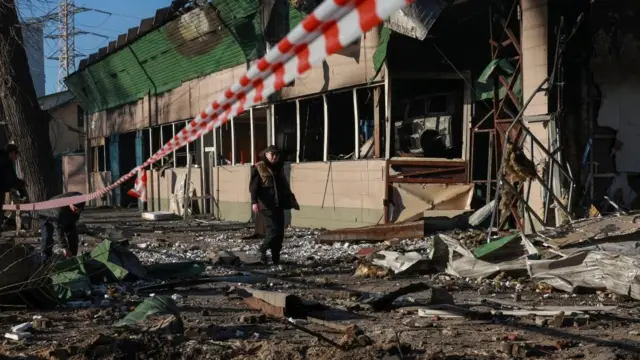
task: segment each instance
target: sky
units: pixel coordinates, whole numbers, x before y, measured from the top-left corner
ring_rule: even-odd
[[[100,34],[108,38],[94,35],[77,35],[75,39],[77,56],[76,64],[87,55],[97,52],[99,48],[106,46],[108,42],[116,39],[119,34],[126,33],[129,28],[138,26],[143,18],[153,17],[157,9],[169,6],[172,0],[75,0],[75,6],[102,11],[87,11],[76,14],[75,19],[76,30]],[[57,11],[58,0],[17,0],[21,15],[23,19],[41,16]],[[46,94],[57,92],[58,74],[58,65],[56,60],[45,60]],[[45,57],[55,57],[57,52],[58,39],[45,39],[44,49]],[[46,23],[45,36],[56,32],[55,20]],[[104,12],[112,13],[110,16]]]

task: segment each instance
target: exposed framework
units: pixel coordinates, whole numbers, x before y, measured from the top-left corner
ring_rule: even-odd
[[[64,80],[69,74],[75,71],[75,61],[76,57],[75,40],[75,0],[60,0],[58,7],[58,92],[64,91],[66,87]]]
[[[500,111],[507,111],[504,105],[507,98],[518,98],[511,93],[516,76],[509,83],[498,73],[493,73],[494,83],[493,109],[487,117],[494,116],[494,133],[500,142],[496,151],[501,163],[497,169],[496,191],[491,220],[490,229],[498,218],[497,229],[500,230],[507,223],[509,213],[515,218],[517,227],[523,232],[526,228],[520,213],[525,214],[532,225],[535,223],[533,217],[543,227],[547,224],[550,207],[555,206],[556,226],[561,222],[560,214],[564,214],[569,220],[573,219],[571,210],[574,182],[570,169],[562,162],[560,155],[561,149],[555,121],[557,113],[543,116],[545,121],[549,121],[547,128],[549,141],[548,145],[543,144],[529,129],[523,119],[523,113],[536,94],[543,92],[547,93],[556,86],[561,85],[558,70],[561,66],[562,58],[566,43],[575,32],[575,27],[573,32],[566,38],[564,32],[564,22],[561,18],[555,46],[553,67],[550,75],[542,81],[530,95],[523,105],[517,104],[517,114],[509,119],[502,119]],[[523,191],[531,192],[531,182],[539,182],[545,196],[543,218],[530,206]],[[499,21],[509,39],[505,43],[514,45],[518,52],[516,68],[520,69],[522,61],[522,52],[516,37],[507,27],[508,21]],[[536,151],[542,154],[546,172],[546,180],[539,174],[533,161]],[[498,85],[508,86],[503,99],[498,103]],[[492,55],[496,54],[502,44],[492,40]],[[568,187],[568,199],[562,199],[563,185]],[[523,154],[525,149],[529,150],[530,160]],[[558,97],[558,109],[562,108],[562,99]],[[539,120],[530,118],[528,122]],[[489,241],[491,232],[487,235]],[[490,174],[493,169],[488,169]],[[491,197],[489,193],[487,200]]]

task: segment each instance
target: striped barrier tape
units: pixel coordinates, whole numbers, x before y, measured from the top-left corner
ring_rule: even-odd
[[[145,193],[144,188],[145,168],[178,149],[227,122],[230,118],[241,114],[250,107],[259,103],[294,80],[312,67],[320,64],[330,55],[340,51],[395,12],[416,0],[325,0],[261,59],[256,62],[240,79],[229,88],[159,150],[142,164],[138,166],[109,186],[90,194],[26,204],[3,205],[3,210],[14,211],[18,210],[29,211],[52,209],[95,199],[103,196],[134,176],[138,175],[136,186],[130,194],[144,199]]]

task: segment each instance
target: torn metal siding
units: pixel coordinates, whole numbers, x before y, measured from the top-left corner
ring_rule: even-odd
[[[393,203],[393,211],[392,218],[394,222],[402,222],[418,216],[433,216],[458,214],[470,210],[471,201],[473,196],[474,184],[427,184],[405,183],[397,183],[393,185],[392,201]]]
[[[385,23],[390,29],[401,34],[421,40],[426,38],[428,32],[440,15],[445,7],[451,4],[452,0],[418,0],[393,14]]]

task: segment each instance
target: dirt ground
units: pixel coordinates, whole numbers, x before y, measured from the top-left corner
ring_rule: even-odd
[[[6,333],[13,326],[41,316],[51,321],[46,328],[33,331],[33,336],[23,341],[4,339],[0,348],[0,359],[266,359],[333,359],[425,359],[510,359],[525,358],[610,360],[617,359],[640,359],[640,322],[636,302],[609,293],[573,294],[546,291],[524,279],[481,282],[453,278],[443,274],[420,275],[409,278],[366,279],[353,277],[357,265],[353,254],[340,255],[344,250],[339,246],[321,247],[313,244],[316,232],[303,229],[289,230],[285,244],[286,269],[275,270],[260,266],[236,268],[210,265],[205,275],[234,274],[240,272],[268,274],[269,282],[253,286],[265,290],[285,292],[326,305],[332,309],[333,321],[358,325],[364,335],[354,339],[320,325],[306,324],[301,326],[325,337],[328,341],[309,334],[280,319],[260,317],[261,313],[248,307],[241,299],[226,296],[228,288],[239,284],[219,283],[177,288],[165,293],[181,295],[178,303],[185,330],[184,334],[159,335],[146,332],[117,329],[113,325],[149,294],[133,294],[136,284],[119,287],[109,306],[84,309],[62,308],[47,312],[3,307],[0,313],[0,325]],[[261,240],[241,240],[252,232],[245,225],[219,222],[210,219],[154,222],[143,221],[137,212],[130,210],[88,210],[81,220],[92,230],[114,237],[125,237],[131,239],[131,247],[144,263],[201,259],[212,249],[239,249],[251,252]],[[421,317],[409,306],[416,299],[410,295],[404,297],[398,308],[385,312],[372,312],[355,300],[364,294],[383,293],[417,282],[443,287],[454,296],[456,305],[469,308],[500,309],[481,298],[500,299],[528,304],[561,306],[616,305],[616,310],[589,313],[587,321],[545,325],[531,317],[509,317],[497,315],[484,319]],[[96,237],[82,235],[83,251],[89,250],[96,244]],[[328,342],[350,345],[342,349]],[[33,242],[36,238],[24,238],[24,242]]]

